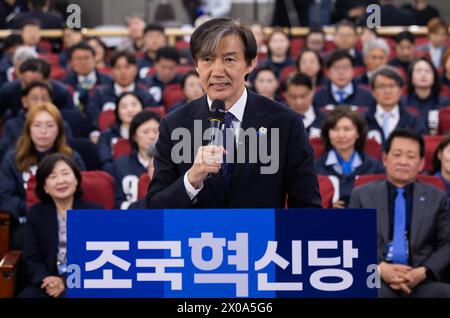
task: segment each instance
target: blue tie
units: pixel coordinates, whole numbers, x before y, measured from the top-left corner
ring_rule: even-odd
[[[340,104],[344,103],[345,97],[346,99],[346,95],[345,91],[341,90],[339,90],[336,92],[339,97],[338,104]]]
[[[231,179],[233,171],[233,163],[231,162],[226,162],[227,156],[224,156],[223,162],[222,165],[222,173],[225,191],[228,191],[231,181]],[[231,112],[226,112],[225,115],[225,126],[222,132],[223,134],[223,145],[226,150],[227,150],[227,141],[226,134],[227,128],[230,129],[232,128],[232,122],[235,117],[234,116]],[[234,143],[234,139],[233,137],[233,141]]]
[[[404,195],[405,190],[397,187],[397,194],[395,200],[394,218],[393,253],[392,262],[398,264],[408,264],[406,245],[405,229],[406,225],[406,201]]]

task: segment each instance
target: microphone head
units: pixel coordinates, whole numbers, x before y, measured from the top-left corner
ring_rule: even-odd
[[[223,100],[213,100],[212,104],[211,105],[211,115],[209,119],[209,121],[217,120],[220,121],[224,121],[225,109],[225,104]]]

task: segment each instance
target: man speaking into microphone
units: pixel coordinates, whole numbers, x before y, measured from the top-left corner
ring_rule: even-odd
[[[154,162],[155,170],[146,199],[146,207],[152,209],[183,208],[285,208],[286,198],[290,208],[321,208],[321,201],[317,179],[313,163],[313,151],[310,145],[302,122],[295,113],[285,106],[254,93],[245,87],[245,78],[256,66],[257,46],[251,30],[239,22],[226,18],[209,20],[196,29],[191,38],[190,49],[206,95],[182,106],[162,119]],[[190,134],[180,140],[180,129]],[[180,154],[176,155],[180,145],[184,146]],[[208,137],[204,138],[204,132],[209,129]],[[191,160],[180,160],[180,156]],[[222,137],[217,129],[222,129]]]

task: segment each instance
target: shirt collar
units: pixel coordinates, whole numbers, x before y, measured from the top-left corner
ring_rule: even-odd
[[[334,149],[328,151],[327,158],[325,164],[327,166],[332,166],[336,169],[336,168],[340,168],[340,173],[342,173],[342,167],[340,167],[339,161],[336,153]],[[362,159],[358,152],[355,151],[355,155],[351,166],[352,168],[352,172],[357,168],[363,164]]]
[[[354,90],[353,87],[353,83],[351,82],[348,84],[343,88],[339,88],[334,84],[332,82],[331,87],[331,89],[333,94],[337,94],[338,91],[344,91],[348,97],[349,96],[352,95]]]
[[[234,105],[232,105],[228,111],[232,113],[235,118],[240,122],[242,122],[246,104],[248,96],[247,89],[245,88],[242,95],[241,96],[236,102]],[[209,109],[211,110],[211,107],[212,101],[209,96],[207,96],[207,100]]]
[[[375,116],[378,117],[382,117],[383,113],[388,113],[385,109],[384,111],[383,107],[379,104],[376,105],[376,109]],[[393,109],[389,112],[390,113],[395,117],[399,117],[400,115],[400,109],[398,104],[396,105],[395,105]]]
[[[304,124],[305,127],[309,127],[314,121],[316,119],[316,115],[314,111],[312,104],[308,109],[303,115],[304,116],[303,120]]]
[[[134,92],[135,88],[135,83],[133,83],[128,86],[124,88],[119,85],[120,84],[114,83],[114,88],[115,94],[116,96],[120,96],[122,93],[127,92]]]
[[[82,75],[77,75],[78,81],[79,83],[83,83],[86,80],[90,80],[91,83],[96,83],[97,79],[96,73],[95,70],[93,71],[87,75],[86,76]]]
[[[149,161],[148,161],[142,157],[138,152],[137,154],[137,158],[140,164],[147,169],[149,165]]]

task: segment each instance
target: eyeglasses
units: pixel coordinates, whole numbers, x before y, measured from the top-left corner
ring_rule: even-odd
[[[374,87],[376,89],[374,90],[385,91],[391,91],[395,90],[399,88],[399,86],[395,84],[391,84],[389,85],[378,85]]]

